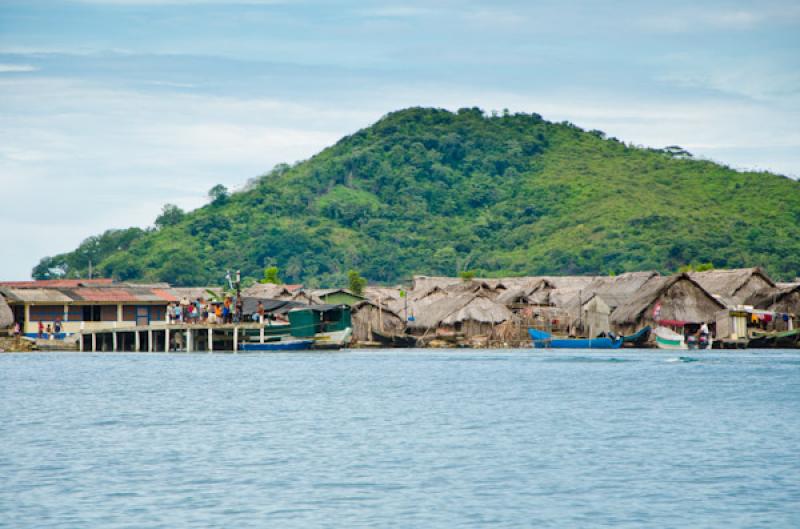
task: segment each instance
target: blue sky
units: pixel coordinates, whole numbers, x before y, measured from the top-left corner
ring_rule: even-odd
[[[420,105],[455,109],[466,106],[540,113],[549,120],[569,120],[585,128],[600,129],[627,142],[657,147],[678,144],[699,155],[739,168],[766,169],[797,178],[800,174],[800,3],[796,1],[560,1],[435,1],[389,2],[258,0],[0,0],[0,183],[4,200],[0,212],[5,254],[0,261],[0,279],[25,279],[41,257],[70,250],[86,237],[112,227],[149,226],[165,202],[191,209],[203,204],[207,190],[218,182],[235,188],[279,163],[303,159],[395,109]]]

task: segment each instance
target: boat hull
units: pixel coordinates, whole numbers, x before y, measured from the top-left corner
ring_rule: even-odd
[[[308,350],[312,348],[313,344],[313,340],[288,340],[286,341],[278,341],[259,343],[242,343],[240,346],[240,350],[245,351],[276,351],[299,350]]]
[[[613,340],[607,337],[582,339],[578,338],[573,339],[567,338],[553,338],[547,333],[534,329],[529,329],[529,334],[533,341],[534,348],[561,349],[619,349],[624,341],[620,338]]]

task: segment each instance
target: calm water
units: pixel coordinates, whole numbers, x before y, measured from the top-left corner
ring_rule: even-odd
[[[655,351],[550,353],[519,351],[389,351],[271,354],[0,354],[0,528],[239,528],[394,527],[427,528],[482,527],[760,527],[800,528],[800,352],[763,351],[699,353],[684,357]]]

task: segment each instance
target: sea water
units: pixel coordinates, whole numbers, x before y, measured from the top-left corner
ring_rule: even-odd
[[[0,528],[330,528],[583,527],[800,528],[800,351],[714,352],[485,350],[364,350],[329,353],[243,354],[0,354]]]

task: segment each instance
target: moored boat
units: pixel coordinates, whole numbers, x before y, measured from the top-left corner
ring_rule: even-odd
[[[688,350],[688,345],[687,345],[683,335],[676,332],[666,327],[658,326],[654,332],[656,346],[660,349],[683,350]]]
[[[312,348],[314,341],[309,339],[305,340],[290,340],[268,341],[262,343],[256,342],[245,342],[240,345],[240,350],[245,351],[275,351],[298,350],[307,350]]]
[[[533,347],[538,348],[569,349],[617,349],[621,347],[623,340],[620,336],[613,339],[609,337],[589,338],[555,338],[549,333],[532,328],[529,328],[528,332],[533,341]]]

